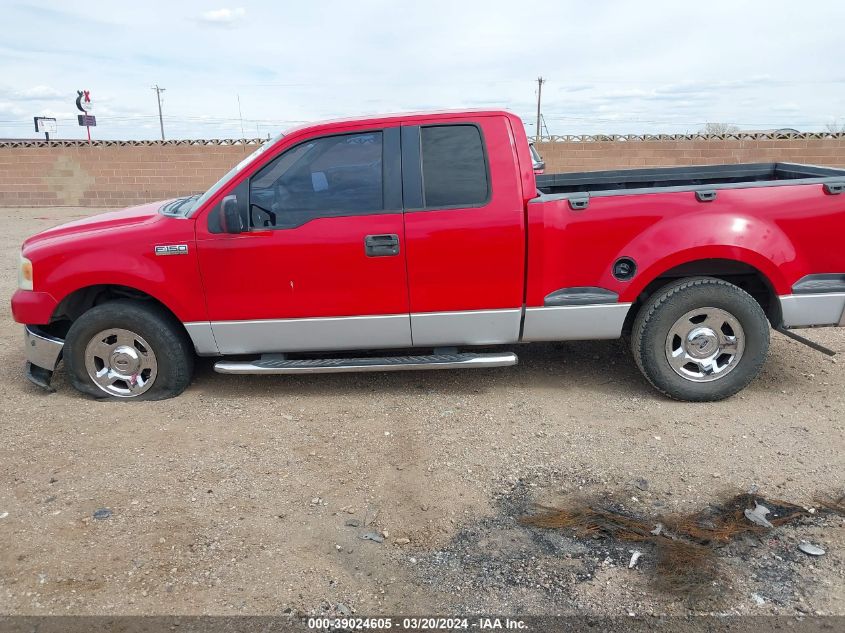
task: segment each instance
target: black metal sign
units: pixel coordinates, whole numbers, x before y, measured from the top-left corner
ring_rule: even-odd
[[[90,112],[93,108],[93,104],[90,97],[90,91],[86,90],[77,90],[77,97],[75,102],[77,107],[81,112],[85,113]]]

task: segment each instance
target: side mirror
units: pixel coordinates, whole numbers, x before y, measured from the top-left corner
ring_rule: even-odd
[[[221,227],[224,232],[234,234],[242,233],[244,229],[241,215],[238,206],[237,197],[234,195],[228,195],[222,200],[221,207]]]

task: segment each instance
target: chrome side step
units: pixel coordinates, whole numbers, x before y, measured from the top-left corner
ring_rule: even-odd
[[[515,365],[518,359],[514,353],[452,353],[412,356],[360,358],[290,360],[270,356],[251,361],[218,361],[214,367],[216,372],[227,374],[302,374],[389,371],[470,368],[485,368]]]

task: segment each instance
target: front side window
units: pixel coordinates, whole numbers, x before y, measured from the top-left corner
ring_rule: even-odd
[[[378,212],[384,209],[383,196],[383,145],[381,132],[363,133],[323,137],[305,142],[289,149],[269,163],[250,179],[249,205],[251,226],[258,228],[293,228],[316,218]]]
[[[186,205],[182,205],[178,210],[185,215],[189,215],[194,211],[200,208],[206,201],[212,197],[245,167],[253,162],[262,154],[282,138],[285,133],[281,133],[274,138],[265,142],[259,147],[236,165],[201,196],[192,201],[190,200]]]
[[[445,125],[420,128],[424,201],[426,208],[477,206],[487,202],[489,191],[488,172],[480,129],[474,125]]]

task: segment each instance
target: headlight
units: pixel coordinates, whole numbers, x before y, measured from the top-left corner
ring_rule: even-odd
[[[18,287],[23,290],[33,290],[33,267],[31,261],[25,258],[21,253],[18,272]]]

